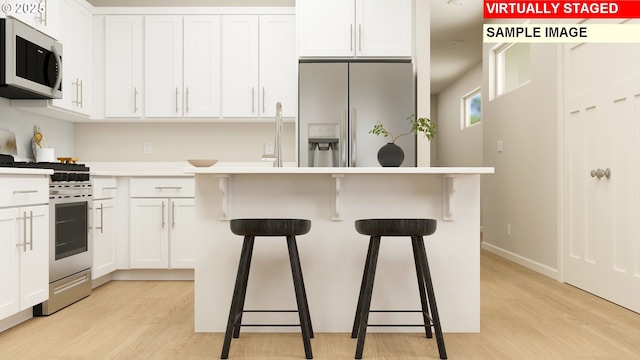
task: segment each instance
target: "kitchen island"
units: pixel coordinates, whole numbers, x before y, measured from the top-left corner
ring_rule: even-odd
[[[234,285],[242,242],[242,238],[231,233],[228,221],[233,218],[274,217],[311,219],[312,227],[308,234],[298,237],[298,245],[314,330],[318,332],[351,332],[369,238],[355,232],[354,221],[358,219],[393,217],[438,219],[436,234],[425,238],[443,332],[480,332],[480,176],[494,172],[494,168],[368,168],[226,167],[218,165],[207,168],[185,167],[185,173],[195,174],[195,184],[197,251],[195,274],[195,332],[224,332]],[[274,238],[256,238],[245,309],[296,309],[295,298],[285,239]],[[382,238],[371,309],[420,309],[420,303],[410,240],[406,238]],[[295,323],[297,314],[249,313],[244,316],[243,323]],[[375,313],[370,316],[370,323],[421,323],[420,315],[409,313]],[[245,331],[300,331],[295,328],[249,328]],[[420,331],[420,328],[374,328],[369,331]]]

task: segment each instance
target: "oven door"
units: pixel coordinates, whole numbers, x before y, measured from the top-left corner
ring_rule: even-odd
[[[76,198],[51,199],[50,204],[50,282],[52,282],[84,270],[91,268],[92,262],[92,257],[88,227],[88,217],[90,205],[90,198],[83,197]]]

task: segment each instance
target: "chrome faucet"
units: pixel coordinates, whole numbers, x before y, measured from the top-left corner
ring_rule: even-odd
[[[274,167],[282,167],[281,141],[281,134],[283,129],[282,114],[282,106],[280,102],[276,103],[275,127],[275,156],[276,158],[274,162]]]

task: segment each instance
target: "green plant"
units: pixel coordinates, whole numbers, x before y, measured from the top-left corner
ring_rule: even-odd
[[[432,140],[436,133],[436,124],[428,118],[419,118],[416,120],[414,113],[405,119],[410,122],[411,126],[410,131],[401,134],[394,137],[390,132],[386,130],[382,124],[378,121],[374,126],[369,132],[370,133],[376,135],[382,135],[385,137],[391,137],[391,142],[394,143],[399,138],[403,136],[408,135],[412,133],[416,133],[422,132],[428,140]]]

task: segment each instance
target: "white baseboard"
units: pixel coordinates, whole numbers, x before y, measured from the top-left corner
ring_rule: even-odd
[[[4,319],[0,320],[0,333],[10,328],[30,319],[33,318],[33,310],[30,308],[10,316]]]
[[[495,246],[489,243],[483,242],[482,245],[482,249],[486,250],[494,254],[498,255],[527,268],[549,277],[560,282],[560,278],[558,270],[524,257],[520,255],[514,253]]]

